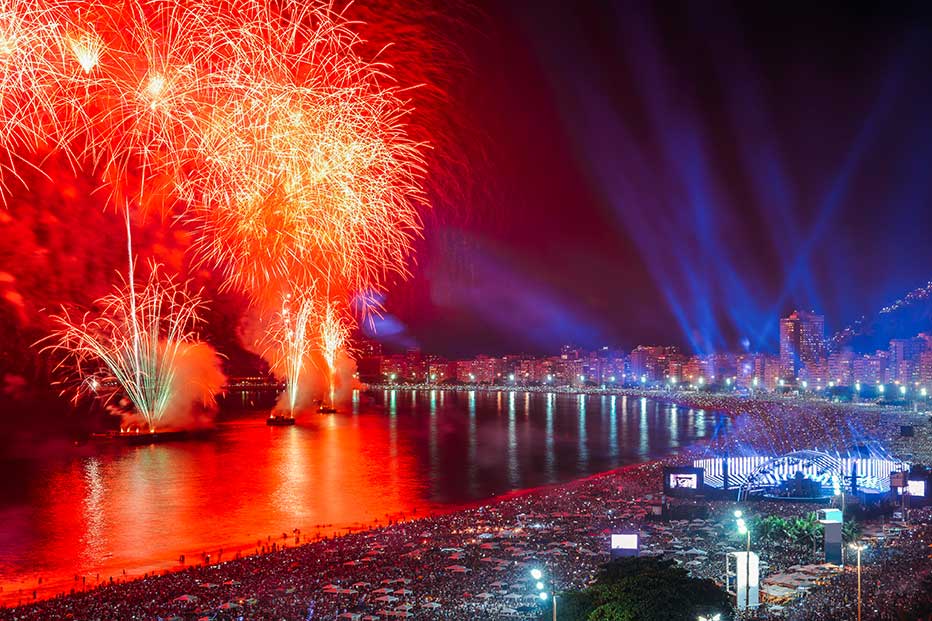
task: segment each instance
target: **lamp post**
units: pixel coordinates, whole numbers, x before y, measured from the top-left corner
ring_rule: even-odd
[[[861,579],[861,553],[867,546],[860,544],[855,544],[853,543],[848,546],[857,551],[857,620],[861,621],[862,602]]]
[[[544,584],[542,580],[543,576],[542,570],[535,568],[530,571],[531,576],[536,582],[536,587],[539,593],[538,597],[542,601],[546,601],[548,598],[548,593],[544,589]],[[549,597],[552,603],[552,620],[556,621],[557,617],[557,606],[554,581],[554,578],[551,572],[550,578],[551,592]]]
[[[746,548],[746,590],[746,594],[745,607],[749,609],[750,605],[749,597],[750,591],[750,531],[743,518],[743,514],[741,510],[737,510],[733,513],[737,519],[738,533],[746,536],[747,543]]]

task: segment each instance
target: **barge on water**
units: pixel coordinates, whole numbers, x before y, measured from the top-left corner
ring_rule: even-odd
[[[113,431],[102,433],[92,433],[89,439],[93,442],[104,444],[109,443],[135,445],[142,445],[202,438],[210,432],[206,430],[176,430],[154,431]]]

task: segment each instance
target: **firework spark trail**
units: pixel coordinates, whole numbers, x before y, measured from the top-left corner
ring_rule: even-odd
[[[273,370],[285,377],[286,383],[287,407],[289,414],[293,417],[301,402],[301,392],[302,380],[310,361],[310,356],[314,345],[310,329],[315,310],[315,300],[308,295],[298,300],[289,294],[284,297],[280,310],[275,316],[264,336],[266,344],[264,354],[274,361]]]
[[[319,347],[327,368],[327,379],[330,402],[332,405],[334,398],[334,384],[337,354],[345,348],[349,333],[346,323],[339,314],[336,302],[330,301],[326,305],[323,315],[319,323]]]
[[[362,58],[356,50],[360,43],[348,20],[325,3],[284,0],[276,4],[250,0],[178,3],[168,0],[128,3],[0,0],[0,139],[15,174],[15,159],[51,149],[63,150],[76,165],[98,170],[113,192],[143,200],[145,184],[180,203],[182,217],[195,223],[197,256],[222,269],[231,284],[249,291],[276,281],[288,281],[303,271],[334,274],[349,290],[380,289],[391,274],[405,275],[412,240],[421,233],[418,206],[424,203],[422,145],[409,139],[406,126],[409,111],[405,92],[391,83],[386,66]]]
[[[15,177],[18,165],[60,150],[74,166],[95,171],[109,187],[111,201],[145,209],[159,204],[193,225],[195,255],[200,262],[219,268],[229,285],[265,301],[287,291],[313,291],[315,282],[326,279],[328,296],[314,307],[330,308],[339,296],[347,309],[357,292],[382,293],[393,277],[406,277],[413,242],[423,231],[418,209],[425,205],[423,141],[412,139],[407,126],[410,111],[409,94],[390,79],[393,68],[364,56],[354,23],[324,0],[201,0],[178,2],[172,0],[0,0],[0,147],[7,157],[0,181]],[[140,395],[140,410],[158,411],[149,395]],[[348,318],[339,323],[337,340],[344,340]],[[293,410],[297,396],[296,379],[290,392]],[[330,365],[336,352],[328,343]],[[145,384],[139,377],[128,384]]]
[[[179,357],[197,342],[196,327],[200,323],[199,310],[204,306],[198,294],[190,294],[170,277],[163,276],[158,265],[152,265],[148,280],[138,288],[126,282],[109,295],[97,300],[96,305],[100,310],[76,318],[66,309],[52,319],[56,327],[46,341],[45,349],[61,356],[58,368],[67,367],[77,379],[75,400],[88,392],[109,402],[122,391],[133,404],[150,431],[154,431],[172,404]]]

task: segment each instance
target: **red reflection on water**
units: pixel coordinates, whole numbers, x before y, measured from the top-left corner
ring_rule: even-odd
[[[287,545],[293,545],[292,529],[299,528],[303,538],[383,521],[389,516],[420,514],[436,509],[428,501],[411,446],[378,416],[317,416],[290,428],[267,427],[262,420],[224,424],[211,439],[134,448],[125,447],[59,463],[34,478],[24,502],[2,511],[4,549],[0,551],[0,597],[7,604],[31,598],[41,576],[40,597],[83,585],[82,575],[90,586],[111,576],[121,579],[125,568],[133,575],[179,566],[178,556],[185,553],[188,564],[200,562],[205,551],[215,561],[221,547],[225,558],[232,558],[237,549],[253,553],[258,541],[282,543],[282,533],[288,533]]]

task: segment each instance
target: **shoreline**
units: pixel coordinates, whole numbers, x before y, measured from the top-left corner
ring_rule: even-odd
[[[617,478],[611,485],[618,490],[638,486],[637,477],[652,470],[657,474],[660,465],[694,458],[705,451],[718,449],[715,437],[695,441],[663,457],[632,463],[562,482],[513,490],[482,499],[451,505],[440,510],[435,509],[419,514],[416,509],[385,520],[379,519],[367,524],[335,525],[318,530],[320,537],[306,537],[303,529],[299,544],[291,545],[292,537],[285,539],[269,538],[271,542],[288,544],[271,551],[243,554],[257,549],[254,543],[223,545],[223,560],[215,560],[209,565],[198,562],[181,565],[175,560],[138,567],[114,580],[115,589],[141,582],[147,578],[161,577],[190,571],[208,571],[214,568],[241,566],[245,563],[295,550],[313,556],[316,546],[323,550],[328,542],[370,537],[394,532],[419,523],[430,524],[436,519],[451,519],[487,509],[494,511],[516,501],[543,502],[549,497],[569,493],[609,478]],[[80,584],[62,576],[58,579],[44,583],[35,600],[30,599],[32,588],[14,592],[5,589],[0,595],[0,610],[14,610],[18,604],[24,607],[64,596],[78,598],[110,586],[105,579],[69,595],[70,587]],[[818,405],[831,411],[847,411],[850,415],[852,407],[824,402],[798,402],[782,399],[764,400],[727,396],[732,403],[747,406],[775,405],[795,411],[818,410],[811,406]],[[700,407],[683,403],[675,394],[630,394],[626,395],[662,400],[658,397],[689,407]],[[855,409],[869,419],[891,411],[878,407]],[[751,414],[741,424],[761,432]],[[741,412],[720,411],[736,420],[745,419]],[[200,554],[187,557],[192,560],[200,560]],[[425,387],[408,387],[409,390],[425,390]],[[651,493],[662,493],[658,484]],[[912,417],[916,413],[899,411]],[[212,559],[215,546],[209,552]],[[722,396],[711,395],[712,400]]]
[[[359,392],[390,391],[416,392],[422,391],[475,392],[493,393],[497,392],[571,395],[612,396],[643,398],[665,403],[670,403],[702,409],[715,407],[710,401],[716,400],[737,405],[763,403],[793,407],[815,406],[845,408],[855,408],[860,412],[886,412],[921,415],[932,414],[932,407],[928,410],[914,410],[901,404],[870,401],[837,402],[814,396],[795,398],[762,391],[749,393],[729,392],[708,392],[693,390],[686,391],[661,388],[599,387],[502,385],[480,384],[474,385],[452,384],[383,384],[365,384]],[[727,415],[735,414],[723,410]]]
[[[360,524],[356,526],[334,526],[320,537],[307,538],[294,545],[290,536],[285,542],[289,545],[279,545],[276,549],[236,555],[245,551],[255,549],[255,544],[233,544],[219,547],[224,551],[223,560],[216,560],[208,564],[201,562],[187,562],[183,565],[179,564],[177,558],[172,562],[157,562],[128,570],[114,577],[112,582],[106,579],[93,583],[89,580],[85,588],[76,588],[77,582],[63,576],[44,581],[41,588],[36,588],[37,599],[28,599],[34,589],[23,589],[16,592],[4,589],[0,592],[0,612],[17,610],[35,604],[57,599],[90,595],[99,589],[124,586],[145,579],[177,574],[193,569],[204,569],[246,562],[253,559],[279,554],[287,550],[309,549],[339,539],[355,536],[367,536],[382,530],[408,526],[436,518],[448,517],[493,507],[513,501],[562,492],[607,478],[618,477],[624,482],[624,476],[665,463],[663,458],[650,460],[623,465],[612,469],[557,483],[513,490],[483,499],[452,505],[447,509],[412,514],[402,513],[388,521],[377,520],[369,524]],[[212,546],[210,553],[212,558],[217,546]],[[198,559],[200,555],[191,555],[191,561]],[[282,541],[272,538],[272,544]]]

